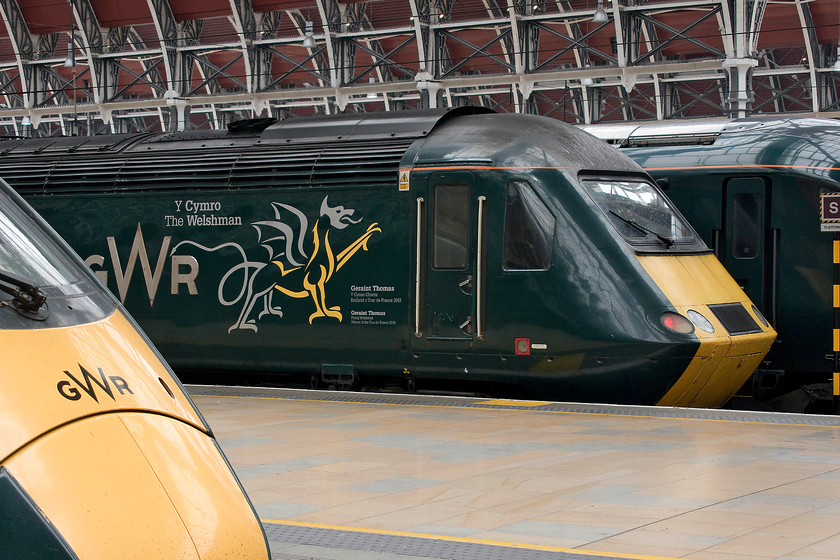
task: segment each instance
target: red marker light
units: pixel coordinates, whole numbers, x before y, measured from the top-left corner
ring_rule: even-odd
[[[674,332],[682,334],[690,334],[694,332],[694,326],[686,317],[674,312],[664,312],[660,318],[661,324],[666,328]]]
[[[531,351],[530,343],[530,339],[526,338],[515,338],[515,351],[516,355],[530,355],[530,349]]]

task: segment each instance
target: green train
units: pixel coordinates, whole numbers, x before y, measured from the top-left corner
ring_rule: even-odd
[[[0,174],[47,218],[125,304],[177,372],[216,372],[230,383],[250,372],[303,374],[315,384],[363,386],[372,381],[397,381],[408,389],[449,389],[567,401],[721,407],[760,364],[776,333],[646,173],[630,159],[583,131],[548,118],[463,109],[326,116],[281,121],[257,120],[238,123],[224,131],[9,140],[0,141]]]
[[[716,254],[721,262],[778,331],[778,338],[752,380],[751,391],[767,408],[783,410],[808,410],[824,408],[832,400],[834,363],[832,334],[834,326],[832,234],[821,227],[821,195],[840,192],[840,121],[816,118],[753,118],[745,119],[595,126],[584,129],[616,146],[650,173]]]

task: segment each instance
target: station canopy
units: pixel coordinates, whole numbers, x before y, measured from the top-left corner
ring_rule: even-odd
[[[230,122],[251,118],[402,110],[421,107],[483,106],[497,111],[540,114],[572,123],[587,124],[761,115],[840,116],[840,0],[370,0],[0,0],[4,25],[0,27],[0,134],[38,136],[224,128]]]

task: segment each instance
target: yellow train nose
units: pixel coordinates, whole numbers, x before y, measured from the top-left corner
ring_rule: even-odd
[[[73,422],[49,433],[26,446],[4,462],[7,470],[79,559],[186,559],[269,558],[268,548],[256,515],[212,438],[181,421],[155,414],[119,412]]]
[[[777,334],[713,254],[672,257],[640,256],[639,261],[679,314],[690,318],[695,326],[694,333],[700,344],[688,367],[679,379],[657,404],[667,406],[719,407],[726,403],[749,378],[767,353]]]

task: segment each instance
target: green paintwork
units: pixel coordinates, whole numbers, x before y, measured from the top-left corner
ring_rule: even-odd
[[[0,536],[0,558],[20,560],[78,560],[78,558],[51,522],[46,517],[5,467],[0,467]]]
[[[825,357],[832,352],[833,309],[832,305],[832,234],[820,231],[820,193],[840,192],[840,123],[823,119],[788,119],[779,121],[767,120],[764,125],[722,134],[712,145],[633,148],[622,150],[658,179],[667,179],[669,187],[666,192],[707,243],[714,248],[722,263],[761,310],[779,334],[763,365],[766,370],[786,372],[779,388],[770,377],[762,381],[767,387],[757,389],[768,398],[805,384],[827,381],[834,363]],[[739,224],[744,228],[754,228],[758,239],[753,257],[735,247],[736,231],[734,200],[737,195],[752,195],[757,202],[755,220]]]
[[[217,148],[178,152],[191,165],[155,164],[155,149],[168,158],[178,144],[138,146],[139,157],[95,153],[98,169],[142,169],[149,181],[119,179],[105,192],[76,185],[63,192],[53,176],[46,196],[30,188],[27,198],[88,262],[121,299],[175,369],[186,370],[289,372],[313,374],[343,372],[351,365],[359,375],[401,377],[407,373],[419,380],[470,380],[485,388],[495,382],[519,386],[534,397],[586,401],[655,404],[687,367],[699,344],[694,336],[667,333],[657,319],[671,305],[638,263],[636,251],[667,252],[660,244],[629,246],[578,183],[578,173],[642,177],[639,169],[629,159],[583,133],[549,119],[519,115],[475,115],[449,119],[401,149],[402,158],[371,173],[365,163],[390,145],[362,140],[296,146],[296,160],[281,147]],[[557,220],[549,270],[507,271],[502,264],[506,188],[512,180],[527,182]],[[468,190],[465,221],[469,234],[465,267],[443,271],[432,264],[435,188],[449,183],[465,184]],[[421,221],[420,330],[415,332],[415,275],[418,197],[423,199]],[[478,286],[478,197],[484,197],[483,282]],[[307,153],[349,153],[343,167],[317,167],[326,156],[302,160]],[[264,171],[229,170],[242,152]],[[533,346],[529,355],[516,355],[515,339],[528,338]],[[482,291],[483,336],[477,336],[478,288]],[[410,172],[409,189],[400,191],[398,168]],[[701,243],[674,249],[682,253],[706,250]],[[29,177],[39,171],[30,162]]]

